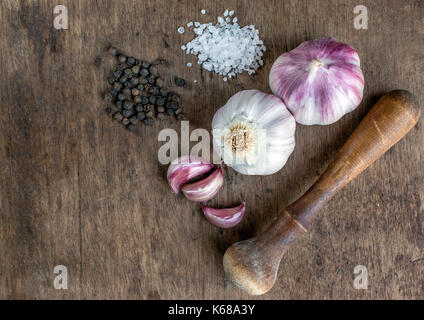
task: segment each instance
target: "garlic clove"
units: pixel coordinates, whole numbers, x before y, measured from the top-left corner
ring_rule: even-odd
[[[233,227],[239,223],[242,219],[244,215],[245,209],[245,202],[242,202],[242,204],[238,206],[232,208],[218,209],[208,207],[202,204],[202,210],[207,220],[213,224],[219,227],[224,228],[229,228]]]
[[[360,60],[356,51],[349,45],[330,38],[323,38],[304,42],[296,48],[283,54],[274,62],[269,75],[269,81],[272,92],[283,100],[298,123],[306,125],[326,125],[336,122],[344,115],[354,110],[362,101],[364,86],[364,78],[360,66]]]
[[[189,184],[185,184],[181,189],[186,198],[194,202],[202,202],[207,201],[215,197],[219,191],[223,184],[223,176],[222,165],[207,177],[197,182]]]
[[[190,155],[186,155],[176,159],[172,161],[169,167],[167,172],[167,176],[168,182],[173,191],[177,194],[181,188],[181,186],[190,180],[198,176],[210,171],[214,168],[214,165],[201,158],[197,156]]]

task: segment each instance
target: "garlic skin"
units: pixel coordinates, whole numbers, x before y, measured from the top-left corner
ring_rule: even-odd
[[[363,97],[364,79],[360,66],[360,60],[356,51],[349,45],[339,42],[332,38],[324,38],[304,42],[294,49],[281,55],[274,63],[270,71],[269,81],[272,92],[283,100],[298,123],[306,125],[327,125],[335,122],[340,119],[343,115],[352,111],[359,105]]]
[[[207,201],[215,197],[221,188],[223,184],[223,175],[222,166],[217,169],[207,177],[197,182],[192,183],[183,185],[181,190],[187,199],[196,202],[202,202]]]
[[[294,118],[287,109],[283,101],[274,95],[263,93],[257,90],[244,90],[231,97],[226,104],[215,113],[212,123],[213,143],[214,149],[227,165],[233,167],[237,172],[248,175],[267,175],[275,173],[283,167],[295,146],[295,140],[294,136],[296,123]]]
[[[201,158],[197,156],[191,155],[187,155],[176,159],[172,161],[169,167],[167,172],[167,176],[168,182],[172,190],[177,194],[181,188],[182,185],[188,181],[213,169],[214,165]]]
[[[203,204],[201,206],[203,212],[207,220],[213,224],[219,227],[224,228],[229,228],[233,227],[239,223],[242,219],[244,215],[245,209],[245,202],[242,202],[242,204],[236,207],[231,208],[219,209],[212,208],[208,207]]]

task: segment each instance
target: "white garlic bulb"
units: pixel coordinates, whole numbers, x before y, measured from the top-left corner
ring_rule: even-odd
[[[294,148],[296,142],[294,137],[296,122],[281,99],[273,95],[263,93],[257,90],[244,90],[231,97],[227,103],[217,111],[213,118],[212,125],[214,150],[219,155],[227,165],[232,167],[239,173],[250,175],[267,175],[277,172],[283,167]]]

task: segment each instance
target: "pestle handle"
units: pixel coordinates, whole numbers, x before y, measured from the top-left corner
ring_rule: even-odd
[[[227,249],[223,260],[225,272],[237,285],[251,294],[262,294],[271,289],[275,281],[280,261],[287,247],[300,235],[307,231],[309,224],[321,207],[348,183],[369,166],[411,130],[417,122],[420,114],[420,110],[416,98],[406,90],[395,90],[384,95],[367,114],[323,174],[316,182],[302,197],[286,208],[280,216],[261,234],[251,239],[238,242]]]
[[[339,190],[341,189],[375,161],[402,138],[414,127],[418,120],[420,112],[416,98],[406,90],[396,90],[388,93],[381,98],[367,114],[338,153],[326,170],[311,188],[298,200],[285,209],[291,214],[303,225],[307,227],[317,211],[325,203]]]

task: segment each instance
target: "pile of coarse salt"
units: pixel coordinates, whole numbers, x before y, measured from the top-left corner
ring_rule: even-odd
[[[263,44],[263,41],[259,39],[259,30],[255,29],[255,25],[250,25],[242,27],[239,26],[237,18],[233,17],[234,11],[225,10],[224,17],[217,17],[218,24],[214,25],[211,23],[202,24],[198,22],[189,22],[187,25],[188,29],[194,25],[193,30],[197,37],[180,48],[188,54],[192,54],[198,56],[198,64],[201,64],[203,68],[209,71],[214,71],[223,76],[224,81],[244,71],[251,75],[263,64],[262,56],[266,48]],[[184,33],[184,26],[177,29],[180,34]]]

